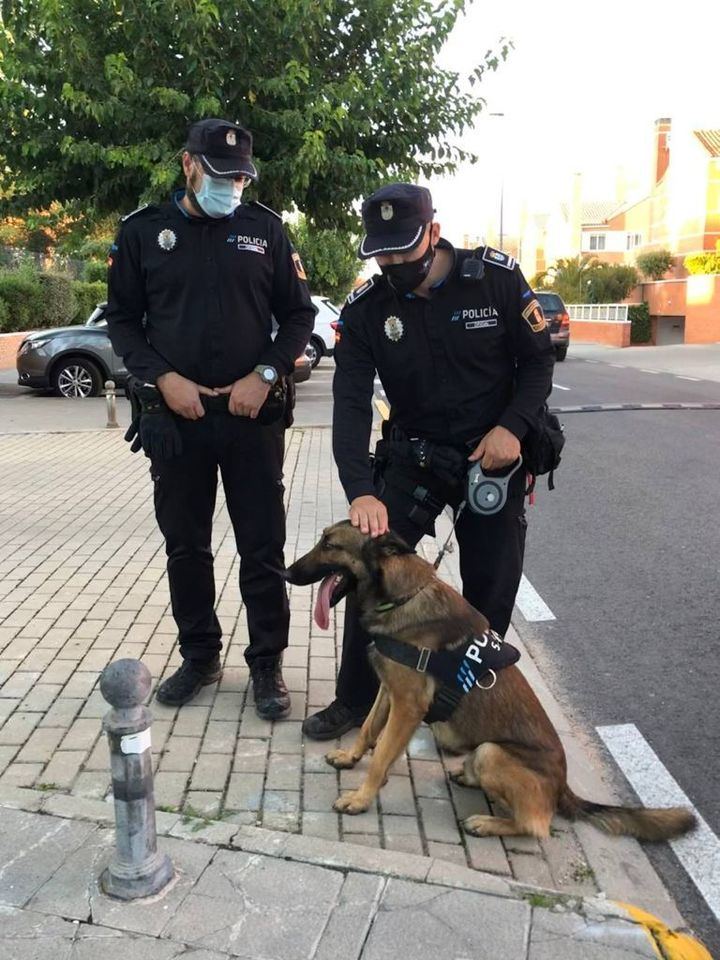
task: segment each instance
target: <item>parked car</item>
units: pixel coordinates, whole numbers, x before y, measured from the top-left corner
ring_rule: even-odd
[[[570,337],[569,316],[565,304],[558,294],[550,292],[536,292],[536,297],[539,301],[546,319],[552,342],[555,348],[557,362],[564,361],[567,354]]]
[[[335,342],[335,328],[331,325],[336,323],[340,315],[340,309],[327,298],[314,294],[311,299],[316,309],[314,328],[308,347],[311,353],[313,367],[317,366],[323,356],[331,356],[334,350]]]
[[[121,359],[114,353],[107,333],[106,306],[105,302],[98,304],[84,325],[39,331],[28,335],[19,346],[16,361],[19,385],[40,389],[51,389],[59,396],[70,398],[86,398],[100,395],[106,380],[113,379],[118,387],[123,387],[128,376],[128,372]],[[307,349],[295,362],[294,379],[297,384],[310,379],[312,369],[311,352]]]

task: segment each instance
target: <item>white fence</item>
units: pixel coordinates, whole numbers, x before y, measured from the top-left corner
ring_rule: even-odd
[[[628,304],[566,304],[569,316],[572,321],[591,322],[628,323]]]

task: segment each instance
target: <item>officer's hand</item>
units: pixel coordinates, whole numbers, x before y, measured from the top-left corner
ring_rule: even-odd
[[[204,416],[205,411],[200,399],[200,394],[212,396],[217,395],[215,390],[199,385],[175,372],[170,372],[157,377],[156,386],[160,391],[168,407],[175,413],[187,419],[196,420]]]
[[[218,394],[229,394],[229,411],[232,415],[249,417],[253,419],[257,418],[259,411],[266,399],[270,388],[268,384],[264,383],[257,373],[252,373],[228,386],[216,389]]]
[[[378,499],[371,495],[365,495],[354,499],[350,505],[349,515],[353,526],[360,528],[361,532],[376,537],[388,532],[388,514],[385,505]]]
[[[516,461],[520,455],[521,446],[519,440],[512,432],[501,426],[496,426],[485,435],[468,459],[472,461],[480,460],[482,468],[486,470],[497,470],[510,465]]]

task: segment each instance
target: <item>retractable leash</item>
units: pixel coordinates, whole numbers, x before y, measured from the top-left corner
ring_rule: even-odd
[[[454,548],[450,542],[456,527],[464,510],[467,505],[467,501],[463,500],[459,506],[450,532],[436,558],[433,565],[434,569],[438,569],[446,553],[451,552]]]

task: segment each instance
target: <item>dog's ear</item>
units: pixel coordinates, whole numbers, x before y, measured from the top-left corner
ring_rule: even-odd
[[[391,531],[369,542],[373,545],[375,556],[379,559],[394,556],[401,556],[415,553],[416,551],[405,542],[399,535],[392,531]]]

